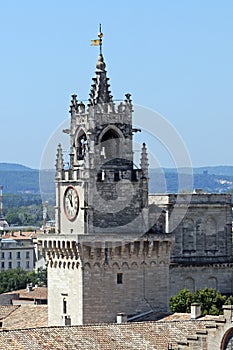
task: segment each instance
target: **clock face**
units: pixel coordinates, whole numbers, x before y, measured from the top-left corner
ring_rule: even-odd
[[[79,208],[79,199],[77,190],[72,186],[69,186],[66,190],[64,196],[64,210],[67,218],[71,221],[73,221],[77,216]]]

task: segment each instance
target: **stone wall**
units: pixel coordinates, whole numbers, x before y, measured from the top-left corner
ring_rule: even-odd
[[[126,244],[120,244],[113,249],[109,248],[102,250],[97,248],[92,251],[92,257],[86,260],[84,264],[84,323],[107,322],[115,322],[117,313],[121,312],[125,313],[129,316],[148,311],[153,309],[159,311],[167,311],[168,307],[168,287],[170,242],[152,240],[149,245],[148,241],[137,241]]]
[[[174,229],[172,232],[175,233],[175,243],[172,255],[171,261],[177,263],[193,264],[212,263],[228,263],[232,262],[232,214],[231,195],[219,194],[203,194],[183,195],[167,195],[149,196],[149,202],[158,205],[159,208],[163,208],[167,213],[165,227],[171,227],[171,221],[173,221],[172,225]],[[177,224],[174,223],[176,218]],[[171,218],[175,214],[175,218]]]
[[[83,323],[82,305],[83,301],[82,292],[83,294],[82,285],[82,272],[81,268],[78,263],[73,266],[67,264],[65,262],[59,265],[54,264],[53,266],[49,265],[48,268],[48,325],[58,326],[65,325],[69,325],[69,323],[77,325]]]
[[[154,235],[141,238],[130,235],[124,235],[124,241],[119,240],[118,236],[101,236],[98,242],[96,236],[53,235],[48,238],[41,236],[43,246],[47,253],[48,269],[48,325],[63,325],[67,324],[75,325],[84,323],[111,322],[115,321],[117,313],[123,312],[130,316],[151,310],[168,311],[169,272],[170,254],[173,242],[172,235]]]
[[[170,269],[170,289],[169,293],[171,297],[172,296],[178,293],[181,289],[186,288],[193,292],[198,289],[202,289],[206,287],[210,288],[214,288],[220,291],[221,293],[232,294],[233,290],[233,284],[232,286],[233,276],[233,264],[221,264],[191,265],[175,264],[171,264]]]

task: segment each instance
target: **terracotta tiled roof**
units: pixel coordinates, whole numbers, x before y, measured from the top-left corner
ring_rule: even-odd
[[[163,318],[161,321],[187,321],[191,320],[191,316],[190,313],[176,313],[169,315]],[[197,319],[200,321],[213,321],[219,319],[219,316],[207,315],[205,316],[201,316]]]
[[[88,350],[93,349],[110,350],[168,350],[168,343],[173,345],[174,348],[177,348],[177,341],[187,342],[187,336],[194,335],[196,331],[204,330],[207,325],[212,326],[215,321],[206,321],[194,320],[183,322],[163,322],[159,321],[155,322],[130,323],[124,324],[114,324],[64,327],[56,327],[34,328],[28,330],[0,331],[0,348],[7,350],[33,349],[42,350],[78,350],[76,349]]]
[[[13,238],[11,239],[18,240],[25,240],[25,239],[27,240],[32,238],[36,238],[37,236],[38,235],[34,232],[21,232],[17,231],[12,234],[11,232],[9,232],[5,233],[2,237],[3,241],[5,239]]]
[[[6,316],[3,321],[2,329],[6,329],[10,330],[15,329],[25,329],[39,327],[43,327],[47,326],[48,322],[47,312],[48,313],[47,305],[23,305],[21,306],[16,306],[16,309],[12,311],[9,315]]]
[[[16,306],[11,305],[7,306],[0,306],[0,320],[4,319],[5,318],[17,309],[20,306]]]
[[[19,298],[24,299],[34,299],[47,300],[47,287],[33,287],[31,291],[28,291],[28,289],[23,289],[10,292],[4,293],[5,294],[19,294]]]

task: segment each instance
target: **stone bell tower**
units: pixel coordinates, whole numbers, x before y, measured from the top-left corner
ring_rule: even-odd
[[[70,136],[70,160],[68,169],[64,168],[62,145],[58,145],[56,161],[56,234],[40,237],[47,255],[48,269],[48,299],[49,325],[59,325],[104,322],[114,322],[118,311],[132,315],[152,310],[166,310],[168,299],[168,281],[170,254],[173,236],[162,232],[148,233],[151,220],[151,213],[148,206],[148,159],[146,145],[142,145],[141,162],[141,169],[134,167],[132,143],[134,132],[140,131],[132,127],[133,107],[130,94],[126,94],[124,101],[115,103],[110,92],[105,63],[102,53],[102,32],[97,41],[101,48],[87,105],[77,99],[77,95],[72,95],[70,110],[70,128],[64,131]]]

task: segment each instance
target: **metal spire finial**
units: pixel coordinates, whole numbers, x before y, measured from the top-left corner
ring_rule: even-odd
[[[101,23],[99,26],[99,33],[98,34],[99,40],[100,44],[99,42],[100,50],[100,54],[102,54],[102,40],[103,34],[101,30]]]
[[[98,38],[100,39],[91,40],[91,45],[94,46],[100,46],[100,56],[102,53],[102,40],[103,34],[101,30],[101,24],[99,25],[99,29]]]

